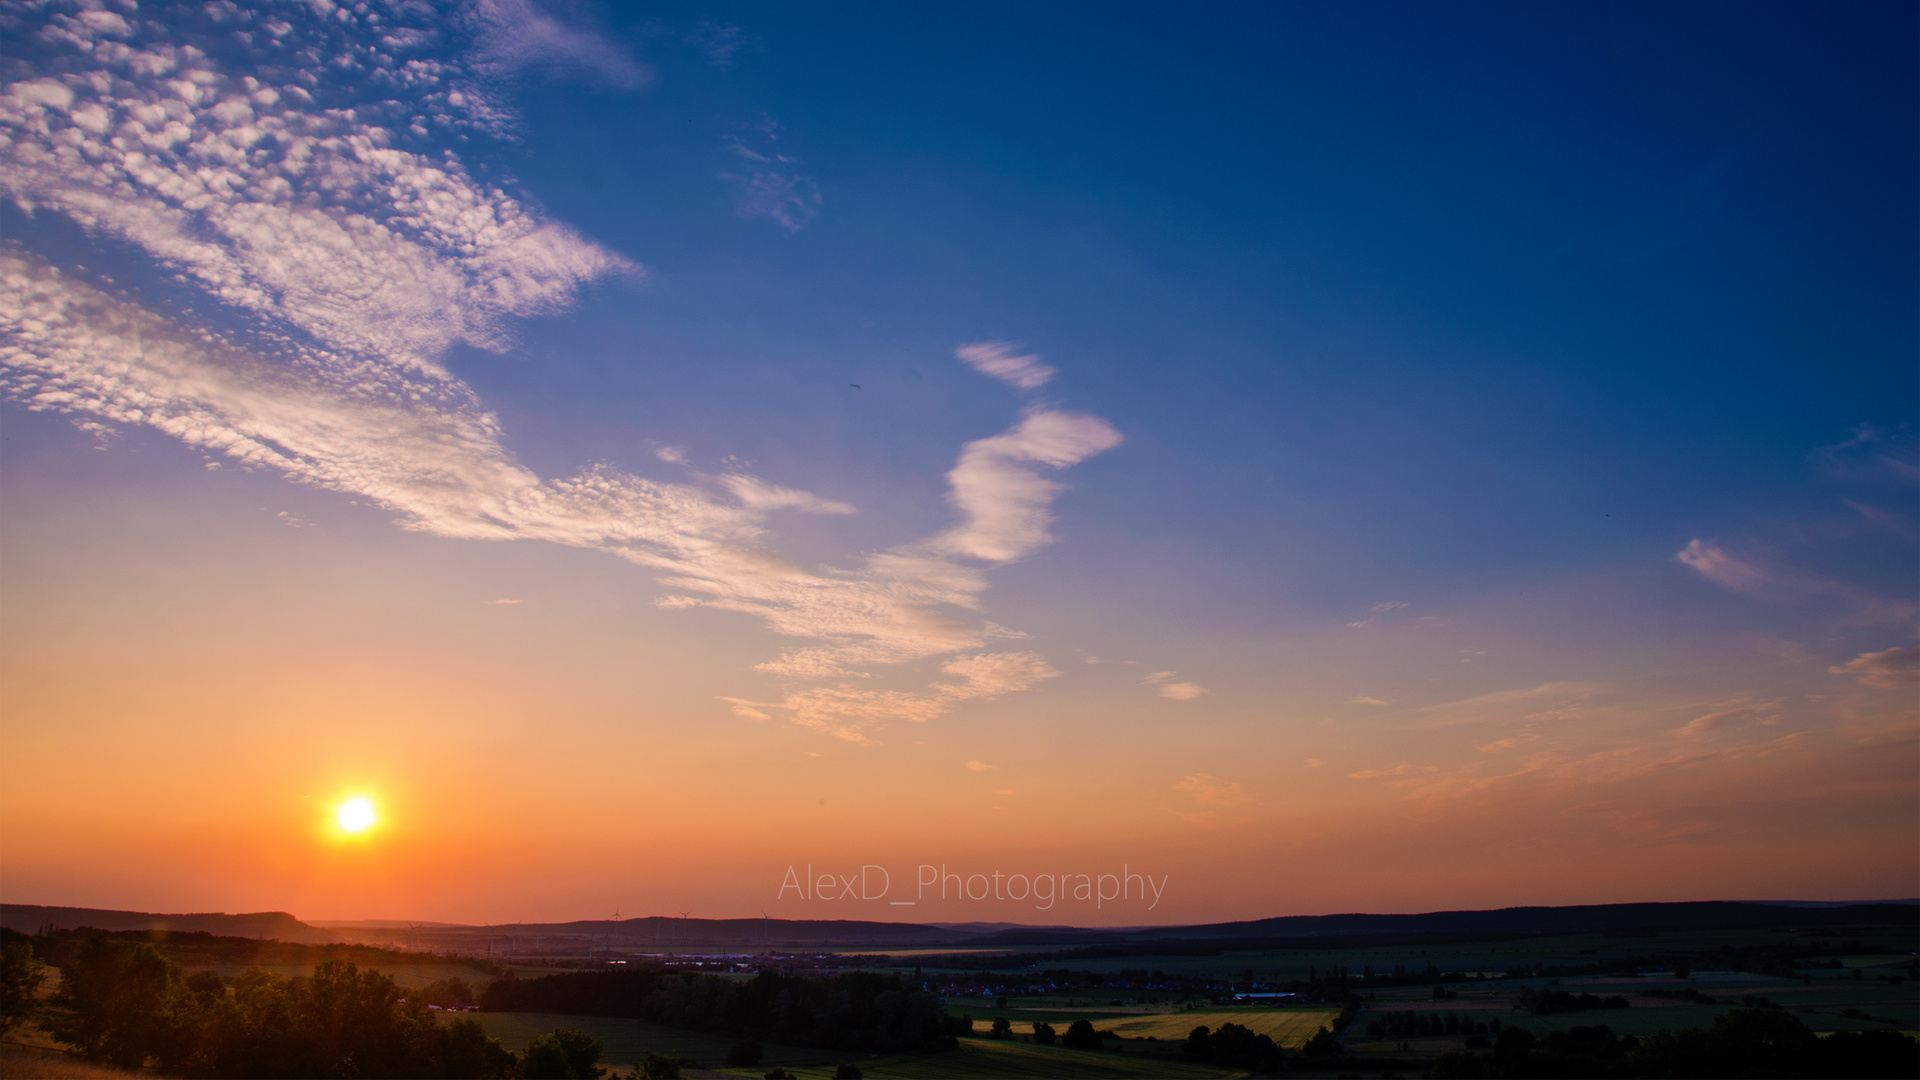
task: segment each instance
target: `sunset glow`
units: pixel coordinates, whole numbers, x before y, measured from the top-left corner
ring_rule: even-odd
[[[302,919],[502,924],[632,915],[1152,926],[1303,914],[1688,900],[1874,900],[1911,896],[1920,867],[1920,276],[1913,5],[1758,6],[1253,4],[1125,17],[1104,8],[448,2],[158,4],[0,1],[0,703],[0,878],[7,901],[154,912],[290,912]]]

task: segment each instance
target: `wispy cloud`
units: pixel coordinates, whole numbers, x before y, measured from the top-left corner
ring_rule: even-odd
[[[1412,726],[1417,729],[1439,729],[1467,725],[1525,720],[1547,720],[1566,719],[1576,714],[1586,702],[1607,690],[1606,685],[1574,682],[1549,682],[1530,687],[1491,692],[1453,701],[1423,707],[1414,711],[1422,719]]]
[[[1667,733],[1682,737],[1694,737],[1733,724],[1744,722],[1757,722],[1763,724],[1777,722],[1779,715],[1779,702],[1767,702],[1752,704],[1731,704],[1699,716]]]
[[[1347,700],[1344,704],[1357,705],[1381,706],[1391,704],[1388,701],[1367,695],[1360,695]]]
[[[1756,565],[1734,558],[1718,546],[1695,538],[1687,547],[1674,555],[1677,560],[1691,567],[1715,583],[1737,591],[1754,592],[1766,584],[1769,575]]]
[[[1911,621],[1920,608],[1908,599],[1885,596],[1832,577],[1783,566],[1767,568],[1735,558],[1715,545],[1696,539],[1674,557],[1698,571],[1705,577],[1727,588],[1779,602],[1800,602],[1816,598],[1839,605],[1845,612],[1844,621],[1858,626]]]
[[[960,524],[926,540],[869,556],[854,570],[800,568],[774,549],[765,523],[776,512],[850,514],[854,507],[737,472],[667,484],[601,465],[565,479],[541,478],[504,448],[499,422],[440,361],[455,343],[504,348],[514,318],[566,310],[582,283],[638,268],[469,174],[458,156],[402,147],[405,140],[505,123],[472,70],[425,47],[438,39],[431,18],[414,27],[296,5],[261,12],[210,4],[162,21],[52,6],[21,22],[22,37],[45,45],[40,71],[0,89],[0,189],[25,208],[65,215],[96,235],[135,246],[207,293],[236,331],[157,312],[78,280],[31,255],[0,253],[0,390],[30,409],[67,413],[90,425],[147,424],[219,458],[373,500],[414,530],[467,539],[535,539],[607,551],[650,571],[671,588],[663,607],[705,606],[752,615],[777,634],[816,641],[764,667],[792,680],[857,678],[854,668],[960,653],[1015,632],[969,625],[951,613],[978,609],[987,566],[1009,562],[1048,542],[1049,505],[1064,487],[1042,476],[1119,443],[1120,435],[1098,418],[1034,408],[1009,431],[967,445],[949,478]],[[775,716],[859,742],[886,720],[927,721],[967,699],[1022,689],[1057,673],[1035,654],[977,654],[946,669],[963,680],[912,693],[847,683],[790,688],[777,704],[727,699],[741,715]],[[545,17],[529,7],[475,8],[496,27]],[[406,81],[374,61],[382,49],[406,57]],[[331,59],[317,66],[286,63],[296,48]]]
[[[1002,380],[1021,389],[1034,389],[1043,385],[1057,373],[1053,367],[1043,364],[1038,354],[1023,354],[1018,352],[1019,347],[1007,342],[984,342],[960,346],[956,351],[956,356],[980,373]]]
[[[552,67],[568,73],[581,72],[598,81],[624,89],[638,89],[653,82],[653,70],[635,59],[628,51],[592,29],[560,21],[529,0],[468,0],[463,15],[475,33],[473,51],[476,63],[484,69],[501,75],[528,68]]]
[[[706,58],[713,67],[724,70],[732,67],[736,57],[740,52],[758,46],[757,40],[746,35],[742,28],[736,25],[703,22],[698,24],[687,35],[687,41],[695,46]]]
[[[1189,681],[1175,681],[1178,672],[1166,671],[1153,673],[1142,680],[1147,684],[1157,686],[1159,695],[1164,698],[1183,701],[1192,700],[1210,692],[1208,688]]]
[[[971,771],[980,772],[991,771],[995,769],[995,766],[976,760],[971,760],[966,763],[966,767]]]
[[[989,698],[1028,689],[1042,681],[1059,676],[1060,672],[1037,654],[1025,652],[994,654],[988,653],[957,659],[943,665],[941,670],[947,674],[961,677],[965,681],[959,684],[936,684],[935,688],[950,696],[961,699]]]
[[[751,164],[742,171],[722,172],[718,177],[733,188],[736,214],[742,218],[770,220],[788,232],[797,232],[818,215],[823,201],[817,183],[797,171],[798,159],[784,153],[778,145],[782,130],[778,123],[769,118],[747,128],[742,135],[724,136],[723,141],[735,156]]]
[[[1184,778],[1173,785],[1173,789],[1187,794],[1199,804],[1209,806],[1229,806],[1246,804],[1252,800],[1240,783],[1224,781],[1208,773],[1197,773]]]
[[[1051,541],[1049,507],[1064,486],[1043,476],[1034,466],[1062,469],[1120,444],[1122,435],[1104,420],[1093,416],[1037,408],[1028,410],[1018,424],[1008,432],[967,443],[954,469],[949,472],[950,501],[965,516],[962,524],[936,538],[931,547],[944,553],[999,563],[1010,562]]]
[[[1920,685],[1920,648],[1906,647],[1896,647],[1880,651],[1865,653],[1844,664],[1828,668],[1831,674],[1856,675],[1863,684],[1880,688],[1891,689]]]

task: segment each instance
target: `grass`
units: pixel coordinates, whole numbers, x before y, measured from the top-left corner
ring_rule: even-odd
[[[1339,1009],[1262,1009],[1246,1010],[1218,1009],[1185,1011],[1138,1017],[1096,1025],[1126,1038],[1151,1037],[1158,1040],[1184,1040],[1195,1027],[1203,1025],[1215,1030],[1227,1023],[1233,1023],[1270,1037],[1282,1047],[1299,1048],[1322,1027],[1330,1027],[1339,1013]]]
[[[149,1075],[90,1063],[61,1052],[9,1043],[0,1045],[0,1080],[119,1080]]]

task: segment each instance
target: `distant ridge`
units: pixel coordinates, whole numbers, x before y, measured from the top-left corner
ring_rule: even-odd
[[[48,924],[63,929],[86,927],[112,931],[157,929],[179,932],[203,932],[222,936],[276,940],[308,944],[327,944],[343,940],[341,935],[306,924],[286,912],[161,914],[127,911],[0,903],[0,925],[20,933],[31,933]]]
[[[1312,941],[1555,935],[1612,931],[1683,930],[1722,927],[1846,925],[1852,923],[1907,924],[1920,918],[1920,900],[1865,903],[1807,901],[1642,903],[1393,914],[1306,915],[1187,926],[1091,928],[977,922],[932,924],[847,920],[641,918],[482,926],[397,920],[328,921],[314,926],[283,912],[168,914],[0,903],[0,925],[27,934],[44,925],[122,930],[159,929],[312,944],[346,942],[474,956],[571,956],[703,952],[746,954],[769,951],[890,953],[905,950],[987,952],[1018,949],[1120,949],[1123,953],[1152,952],[1155,948],[1223,950],[1280,947]]]

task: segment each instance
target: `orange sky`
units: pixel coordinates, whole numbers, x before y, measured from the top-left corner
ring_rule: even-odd
[[[893,723],[869,746],[730,714],[715,698],[766,641],[744,618],[720,613],[697,622],[641,604],[629,568],[593,553],[436,539],[395,531],[377,513],[338,507],[325,527],[288,528],[277,508],[325,509],[326,495],[275,490],[271,479],[187,478],[185,498],[150,499],[104,455],[75,457],[107,493],[76,505],[16,472],[6,521],[3,674],[11,779],[0,796],[9,901],[162,910],[287,909],[302,917],[530,921],[698,910],[703,915],[1108,923],[1206,921],[1295,913],[1714,898],[1870,899],[1912,892],[1916,742],[1908,694],[1762,658],[1734,662],[1704,686],[1684,640],[1576,659],[1529,641],[1524,608],[1494,600],[1398,628],[1308,627],[1289,637],[1203,640],[1210,692],[1194,702],[1141,694],[1138,666],[1081,663],[1037,691],[922,723]],[[811,903],[777,895],[788,865],[828,872],[887,866],[902,897],[925,862],[970,874],[1152,872],[1168,882],[1152,913],[1133,905]],[[1497,667],[1378,704],[1353,703],[1389,669],[1442,657],[1455,668]],[[363,842],[337,844],[321,825],[343,797],[373,797],[383,820]]]

